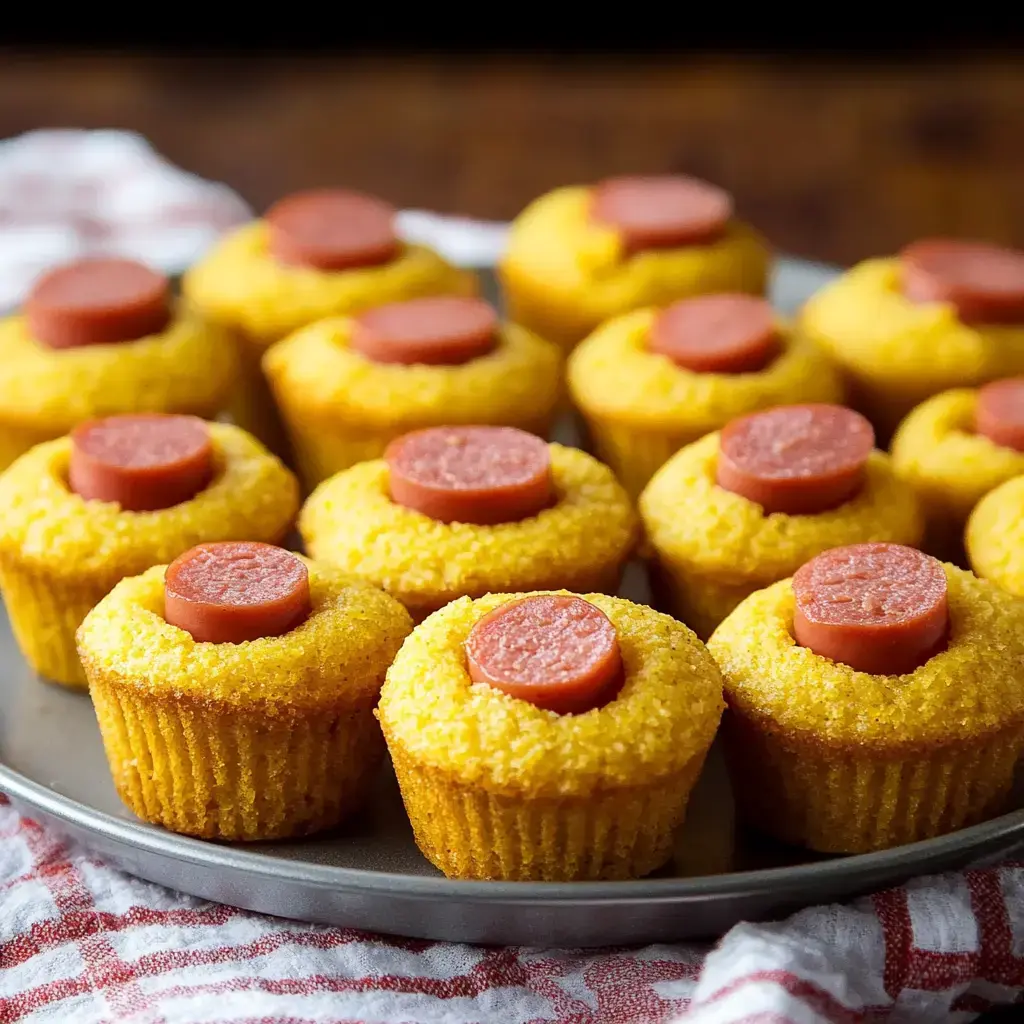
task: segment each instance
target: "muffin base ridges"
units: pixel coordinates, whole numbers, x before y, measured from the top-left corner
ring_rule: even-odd
[[[781,841],[825,853],[863,853],[925,840],[977,823],[999,813],[1009,797],[1018,756],[1024,746],[1024,728],[1019,724],[990,736],[935,749],[871,754],[871,750],[813,745],[766,729],[731,709],[723,718],[723,733],[738,809],[748,824]]]
[[[688,799],[703,764],[703,752],[679,772],[648,786],[608,791],[587,797],[545,798],[492,792],[465,783],[443,771],[418,764],[392,743],[391,755],[402,796],[418,847],[427,859],[450,878],[519,881],[569,881],[641,878],[665,864],[672,855],[673,833],[683,820]]]
[[[180,833],[206,838],[249,841],[305,836],[333,827],[361,804],[383,757],[384,743],[371,708],[339,710],[335,708],[290,709],[277,715],[261,709],[219,709],[178,697],[158,697],[94,670],[90,688],[109,764],[119,797],[138,817]]]
[[[110,589],[104,584],[91,584],[80,579],[58,579],[48,572],[35,570],[9,559],[1,559],[0,564],[0,587],[16,641],[24,657],[38,674],[48,680],[73,688],[84,689],[87,683],[75,644],[75,633],[86,615]]]

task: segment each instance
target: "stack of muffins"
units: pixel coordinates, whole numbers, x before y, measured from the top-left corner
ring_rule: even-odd
[[[221,840],[265,840],[328,831],[358,808],[389,754],[418,847],[448,877],[556,881],[639,877],[664,866],[711,745],[721,730],[739,808],[747,824],[781,841],[828,853],[856,853],[929,838],[997,814],[1006,802],[1024,734],[1024,255],[975,243],[929,241],[849,270],[786,320],[764,298],[773,258],[766,242],[736,216],[727,192],[691,177],[625,177],[551,192],[517,217],[499,271],[507,320],[481,298],[477,278],[396,234],[396,211],[380,198],[336,189],[291,195],[221,243],[185,275],[178,298],[158,273],[126,260],[91,260],[56,268],[37,281],[22,310],[0,326],[0,585],[19,647],[43,679],[89,691],[118,794],[139,817],[180,833]],[[615,597],[627,561],[645,561],[659,610]],[[592,453],[548,440],[569,398]],[[297,527],[303,554],[287,549]]]

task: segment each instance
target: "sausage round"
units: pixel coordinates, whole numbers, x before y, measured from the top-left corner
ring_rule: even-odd
[[[134,261],[119,259],[87,259],[57,267],[41,277],[31,289],[24,306],[24,313],[29,331],[37,341],[56,349],[129,341],[160,333],[171,319],[170,290],[168,279],[160,273]]]
[[[456,426],[430,428],[409,433],[391,442],[383,455],[389,470],[389,485],[392,501],[444,523],[457,522],[490,525],[521,520],[535,515],[553,503],[554,493],[548,444],[539,438],[517,428],[488,426]]]
[[[355,316],[351,342],[353,349],[372,361],[380,363],[450,365],[464,363],[491,352],[496,342],[498,323],[497,313],[490,304],[480,299],[449,296],[419,298],[378,307]]]
[[[664,355],[683,368],[695,372],[726,373],[747,373],[762,370],[779,352],[779,338],[773,310],[767,300],[742,294],[719,294],[686,299],[671,305],[658,314],[652,325],[648,346],[651,351]]]
[[[375,197],[337,188],[299,192],[282,199],[268,210],[264,218],[268,228],[268,249],[279,263],[328,271],[339,271],[382,264],[393,260],[401,248],[394,223],[398,212],[391,205]]]
[[[273,545],[255,542],[222,542],[199,545],[179,556],[166,570],[164,616],[167,622],[189,633],[196,642],[236,643],[283,635],[302,623],[309,615],[311,606],[308,571],[304,563],[292,553]]]
[[[209,429],[203,420],[191,416],[163,414],[128,414],[84,422],[72,431],[68,474],[70,489],[84,499],[118,503],[123,510],[139,512],[165,509],[192,498],[208,484],[213,472],[213,450]]]
[[[617,177],[606,180],[593,187],[590,213],[593,220],[617,230],[628,255],[647,250],[707,244],[721,238],[733,216],[733,201],[729,193],[697,178],[679,175]]]
[[[978,242],[933,239],[919,241],[905,248],[901,254],[903,294],[914,303],[951,303],[964,323],[998,323],[1010,324],[1024,322],[1024,252]]]
[[[464,646],[472,681],[487,684],[511,696],[560,714],[583,713],[608,702],[622,685],[623,668],[616,628],[600,609],[578,596],[539,595],[509,602],[478,620]]]
[[[882,675],[897,675],[912,672],[945,646],[948,630],[947,580],[942,562],[915,549],[891,543],[870,543],[828,550],[802,566],[791,580],[795,598],[793,636],[797,643],[819,655],[863,672]]]
[[[780,406],[733,420],[722,430],[716,472],[718,485],[762,506],[766,513],[813,514],[835,508],[854,497],[863,484],[867,461],[874,445],[874,429],[863,416],[845,407],[822,404]]]

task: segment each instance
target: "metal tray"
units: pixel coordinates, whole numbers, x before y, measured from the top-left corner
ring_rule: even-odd
[[[1024,791],[1016,797],[1013,813],[942,838],[874,854],[843,858],[814,858],[803,851],[776,846],[735,828],[727,776],[715,749],[695,792],[686,825],[679,831],[672,863],[654,877],[632,882],[549,884],[448,881],[416,850],[390,768],[381,773],[378,792],[365,813],[329,837],[295,843],[221,844],[182,837],[138,821],[122,806],[112,787],[89,697],[38,681],[20,658],[5,617],[0,614],[0,787],[27,813],[50,824],[136,875],[203,898],[269,914],[427,939],[526,945],[597,946],[712,937],[739,921],[773,917],[807,905],[846,898],[917,875],[1001,855],[1024,840]],[[778,307],[790,310],[829,276],[830,269],[797,261],[782,261],[773,291]],[[626,573],[623,595],[642,601],[649,597],[643,572],[635,565]],[[573,441],[571,424],[564,425],[562,438]]]

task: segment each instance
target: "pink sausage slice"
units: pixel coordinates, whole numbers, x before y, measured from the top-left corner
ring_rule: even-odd
[[[171,319],[170,285],[164,275],[140,263],[121,259],[86,259],[58,267],[41,277],[31,289],[24,306],[24,313],[29,331],[36,340],[56,350],[96,344],[110,344],[138,339],[160,333]]]
[[[490,352],[496,343],[498,327],[497,313],[490,304],[480,299],[446,296],[420,298],[386,305],[356,315],[350,346],[369,360],[379,363],[453,365],[467,362]]]
[[[622,685],[623,667],[615,625],[596,606],[576,596],[539,595],[509,602],[478,620],[464,645],[472,681],[485,683],[509,695],[560,714],[584,713],[609,701]]]
[[[311,611],[308,571],[304,563],[292,553],[272,545],[255,542],[224,542],[200,545],[178,557],[166,570],[164,616],[167,622],[189,633],[196,642],[235,643],[283,635],[302,623]]]
[[[795,598],[793,634],[797,643],[819,655],[863,672],[881,675],[898,675],[912,672],[945,647],[949,620],[946,577],[942,562],[915,549],[895,544],[873,542],[828,550],[802,566],[791,580]]]
[[[268,210],[264,218],[268,228],[268,244],[270,253],[279,263],[328,271],[339,271],[382,264],[393,260],[401,248],[394,223],[398,212],[391,205],[375,197],[352,191],[323,189],[299,192],[282,199]]]
[[[716,472],[717,485],[762,506],[766,513],[813,514],[835,508],[854,497],[863,484],[867,462],[875,441],[873,427],[863,416],[845,407],[821,404],[776,407],[733,420],[722,430]]]
[[[767,300],[741,294],[720,294],[682,300],[660,312],[653,323],[648,344],[650,350],[665,356],[684,369],[694,372],[721,373],[746,373],[760,371],[773,360],[779,351],[779,338],[773,311]]]
[[[154,413],[121,415],[85,422],[72,430],[69,478],[70,489],[84,499],[118,503],[123,510],[137,512],[165,509],[194,497],[208,484],[213,474],[213,448],[207,423],[197,417]]]
[[[978,390],[975,412],[975,431],[998,445],[1024,452],[1024,376],[991,382]]]
[[[517,521],[533,516],[553,503],[554,493],[548,444],[536,436],[511,427],[479,426],[432,427],[396,438],[385,451],[392,501],[444,523],[458,522],[488,525]]]
[[[594,187],[592,194],[591,219],[618,231],[628,255],[648,250],[709,244],[723,235],[733,214],[733,201],[729,193],[711,184],[689,176],[664,175],[618,177],[605,180]]]
[[[917,303],[950,302],[956,309],[960,320],[966,323],[1016,324],[1024,322],[1024,252],[978,242],[933,239],[919,241],[905,248],[901,254],[903,292],[910,301]]]

